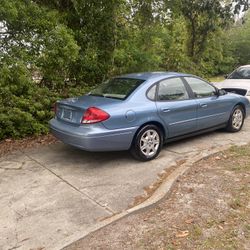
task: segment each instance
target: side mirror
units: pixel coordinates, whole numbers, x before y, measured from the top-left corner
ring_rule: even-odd
[[[224,78],[227,79],[229,75],[227,73],[225,76],[224,74]]]
[[[217,97],[218,96],[222,96],[227,94],[227,92],[223,89],[217,89],[216,92]]]

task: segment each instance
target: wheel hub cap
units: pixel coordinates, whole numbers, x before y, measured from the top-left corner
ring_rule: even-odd
[[[160,144],[160,138],[158,132],[154,130],[149,130],[145,131],[141,138],[140,143],[140,149],[143,154],[148,157],[151,157],[155,155],[156,154]]]
[[[241,110],[240,109],[236,109],[233,114],[232,120],[232,124],[233,128],[238,129],[240,128],[243,122],[243,114]]]

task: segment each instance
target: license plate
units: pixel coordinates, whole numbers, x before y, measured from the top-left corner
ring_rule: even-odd
[[[63,109],[63,116],[62,114],[63,119],[70,120],[72,119],[72,111],[67,109]]]

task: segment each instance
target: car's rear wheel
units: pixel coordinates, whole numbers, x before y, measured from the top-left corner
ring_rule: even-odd
[[[159,154],[162,148],[163,142],[163,135],[161,129],[154,125],[147,125],[143,127],[139,130],[139,131],[135,137],[130,150],[131,154],[137,159],[143,161],[148,161],[153,159],[157,157]]]
[[[244,111],[242,107],[243,106],[238,105],[236,106],[235,106],[232,112],[229,120],[228,123],[227,128],[226,126],[227,131],[232,132],[236,132],[240,131],[244,123],[244,117],[245,119]]]

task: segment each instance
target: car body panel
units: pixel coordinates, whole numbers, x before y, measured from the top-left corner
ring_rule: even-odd
[[[231,111],[233,107],[229,98],[225,95],[223,96],[215,96],[197,99],[198,106],[197,117],[197,122],[198,130],[206,129],[210,127],[217,126],[217,125],[225,123],[229,118]]]
[[[156,107],[154,102],[146,101],[148,102],[140,101],[126,101],[120,105],[115,105],[115,106],[104,109],[107,113],[109,113],[112,118],[105,121],[103,123],[104,126],[109,129],[113,129],[131,127],[140,127],[142,122],[146,123],[149,121],[155,120],[159,120],[159,119],[156,115]]]
[[[225,79],[225,80],[221,82],[215,83],[216,86],[221,88],[225,87],[236,88],[240,88],[249,89],[250,91],[250,79]]]
[[[162,101],[150,100],[147,96],[147,91],[155,84],[162,80],[175,77],[191,76],[187,74],[169,72],[149,72],[151,73],[128,74],[120,77],[128,77],[145,80],[140,86],[124,100],[94,96],[85,95],[80,97],[66,99],[57,102],[57,110],[56,115],[49,123],[52,133],[58,138],[65,143],[88,151],[113,151],[128,150],[131,146],[138,130],[143,126],[150,123],[157,124],[162,128],[166,140],[183,135],[213,127],[222,124],[226,124],[235,105],[240,103],[245,106],[246,113],[249,114],[249,101],[242,96],[234,94],[229,94],[204,98],[194,98],[191,96],[189,100],[175,101]],[[81,124],[84,112],[90,107],[96,107],[108,113],[110,118],[102,122],[91,124]],[[200,107],[205,103],[206,107]],[[162,111],[170,109],[165,113]]]
[[[156,103],[158,111],[159,116],[161,117],[164,122],[164,124],[168,129],[168,138],[179,136],[179,135],[189,133],[194,131],[197,130],[197,104],[196,100],[183,100],[179,101],[163,102],[157,101]]]
[[[59,119],[54,118],[49,121],[51,131],[56,137],[66,144],[89,151],[114,151],[127,150],[129,149],[134,136],[138,128],[136,127],[132,127],[120,129],[110,130],[104,127],[101,123],[97,124],[74,126],[73,128],[71,124],[62,123]]]
[[[246,96],[250,101],[250,80],[244,79],[227,79],[221,82],[215,83],[214,82],[214,86],[215,86],[220,89],[224,89],[229,92],[241,94],[242,96]]]
[[[80,97],[74,98],[70,98],[62,100],[56,104],[57,106],[57,111],[56,116],[63,121],[76,124],[80,124],[81,122],[82,117],[87,108],[94,106],[98,108],[101,107],[105,110],[106,109],[122,102],[121,100],[92,96],[85,95]],[[72,119],[64,119],[64,114],[65,110],[70,111],[71,109],[72,115]]]
[[[224,81],[219,82],[215,82],[214,84],[217,88],[224,89],[229,92],[231,92],[239,94],[245,96],[250,100],[250,75],[245,76],[241,75],[237,75],[236,79],[235,76],[235,72],[242,70],[248,71],[248,75],[250,72],[250,65],[245,65],[239,67],[230,74],[227,77]]]

